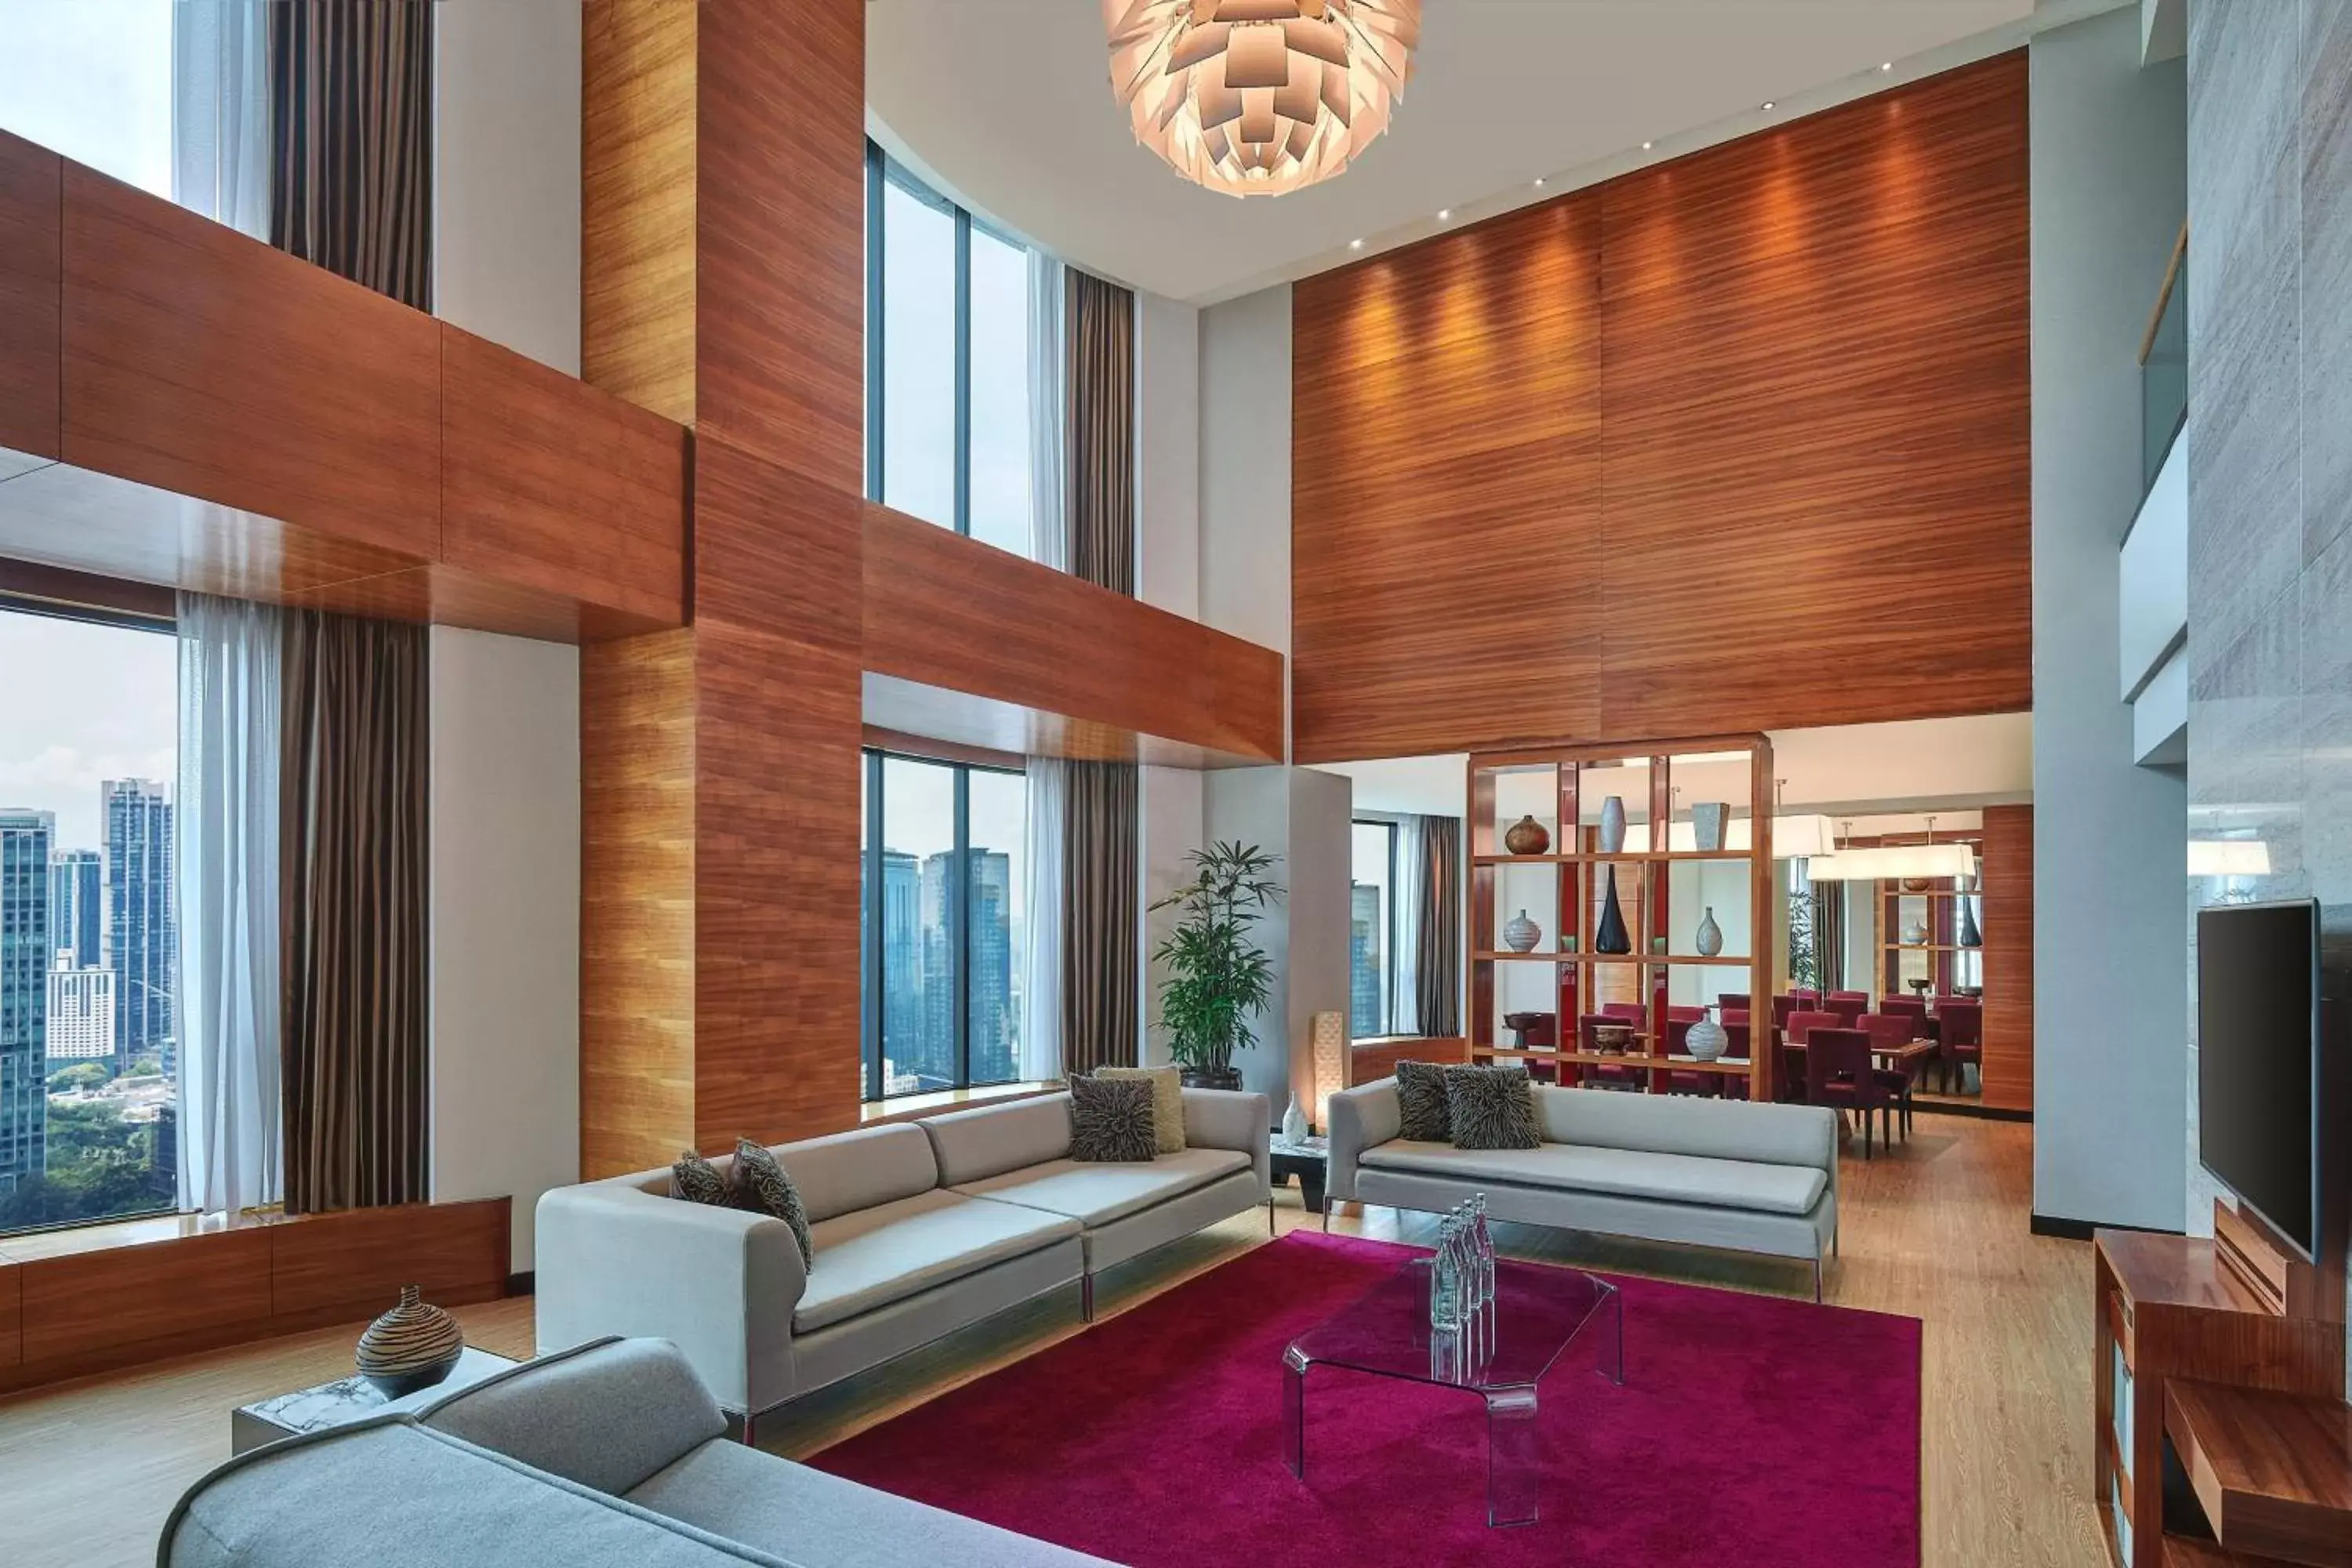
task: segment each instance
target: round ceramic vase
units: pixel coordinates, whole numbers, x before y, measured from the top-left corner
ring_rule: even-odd
[[[355,1355],[356,1370],[393,1399],[440,1382],[456,1363],[463,1349],[462,1333],[455,1320],[440,1309],[421,1300],[417,1285],[403,1286],[398,1304],[375,1320],[362,1335]]]
[[[1502,933],[1505,943],[1513,952],[1530,952],[1541,939],[1540,927],[1530,919],[1527,910],[1523,908],[1516,917],[1506,924]]]
[[[1723,948],[1723,934],[1715,919],[1710,906],[1706,909],[1695,937],[1696,950],[1699,955],[1711,958],[1719,955]]]
[[[1505,836],[1505,847],[1513,855],[1541,855],[1549,849],[1550,841],[1548,830],[1530,815],[1523,816],[1507,830]]]
[[[1714,1007],[1708,1007],[1703,1019],[1693,1024],[1685,1035],[1685,1045],[1687,1053],[1697,1060],[1711,1062],[1718,1059],[1724,1055],[1728,1044],[1727,1033],[1716,1019]]]

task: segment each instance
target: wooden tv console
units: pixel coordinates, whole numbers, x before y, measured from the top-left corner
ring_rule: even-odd
[[[2352,1568],[2352,1510],[2335,1515],[2333,1500],[2352,1499],[2352,1478],[2333,1468],[2352,1461],[2352,1410],[2344,1405],[2346,1332],[2341,1258],[2333,1277],[2278,1246],[2260,1224],[2218,1204],[2215,1239],[2102,1229],[2095,1234],[2095,1498],[2110,1563],[2117,1568],[2220,1568],[2284,1562]],[[2335,1450],[2282,1464],[2279,1445],[2333,1429],[2344,1433]],[[2167,1460],[2174,1470],[2173,1518],[2167,1520]]]

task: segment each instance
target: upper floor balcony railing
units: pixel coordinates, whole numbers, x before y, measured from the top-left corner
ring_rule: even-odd
[[[2142,422],[2142,495],[2153,488],[2166,458],[2185,423],[2188,398],[2186,248],[2188,231],[2184,221],[2140,346]]]

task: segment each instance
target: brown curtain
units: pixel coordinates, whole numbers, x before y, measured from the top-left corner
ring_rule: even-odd
[[[1415,968],[1416,1029],[1423,1036],[1440,1037],[1460,1034],[1461,894],[1460,818],[1425,815],[1419,819],[1420,865],[1418,872]]]
[[[1137,592],[1134,436],[1134,300],[1131,291],[1070,268],[1066,279],[1070,573],[1085,581],[1130,595]]]
[[[1063,915],[1063,1047],[1066,1071],[1087,1073],[1100,1066],[1134,1066],[1140,1062],[1139,1033],[1140,946],[1139,903],[1138,773],[1132,763],[1068,762],[1066,810],[1066,895]]]
[[[1074,1073],[1140,1062],[1139,1022],[1140,974],[1139,779],[1132,763],[1070,762],[1066,766],[1062,1007],[1065,1066]],[[1066,270],[1069,571],[1084,580],[1130,596],[1136,592],[1134,422],[1134,299],[1124,289],[1070,268]]]
[[[430,310],[433,5],[430,0],[287,0],[270,6],[268,49],[271,100],[270,238],[277,247],[420,310]]]
[[[292,1213],[425,1201],[426,1157],[426,642],[423,627],[292,609],[286,612],[281,793],[282,1086],[286,1209]]]
[[[1813,883],[1811,891],[1812,906],[1812,936],[1818,976],[1822,992],[1845,989],[1844,899],[1845,881]]]

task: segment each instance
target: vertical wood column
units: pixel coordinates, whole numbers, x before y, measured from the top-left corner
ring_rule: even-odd
[[[586,380],[695,426],[687,631],[590,649],[583,658],[583,1173],[590,1177],[665,1163],[688,1142],[713,1150],[742,1135],[771,1142],[851,1127],[858,1109],[858,750],[860,742],[863,413],[864,0],[591,0],[584,14],[583,362]]]
[[[2034,1004],[2033,809],[2031,805],[1988,806],[1984,811],[1979,879],[1982,891],[1983,1025],[1982,1104],[1993,1108],[2030,1111],[2033,1105]]]

